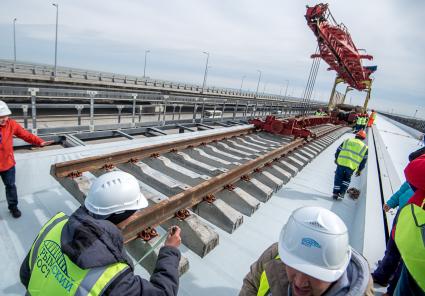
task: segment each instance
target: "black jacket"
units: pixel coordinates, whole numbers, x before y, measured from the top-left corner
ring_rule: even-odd
[[[61,246],[62,250],[75,264],[84,269],[104,266],[119,262],[128,264],[130,268],[115,279],[104,293],[104,295],[141,295],[166,296],[177,295],[179,281],[178,270],[178,266],[180,258],[180,252],[177,248],[164,246],[160,250],[155,270],[151,276],[150,281],[145,280],[133,273],[134,268],[124,249],[122,234],[118,228],[112,223],[106,220],[101,220],[95,219],[89,215],[84,207],[81,207],[72,214],[63,229],[61,239]],[[21,264],[20,274],[20,278],[23,285],[27,288],[30,279],[29,258],[29,253]]]

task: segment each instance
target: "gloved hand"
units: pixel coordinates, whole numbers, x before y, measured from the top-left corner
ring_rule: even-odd
[[[172,226],[169,230],[167,239],[166,240],[164,244],[166,245],[164,246],[170,246],[178,248],[180,246],[181,242],[181,236],[180,238],[181,229],[177,226]]]
[[[362,174],[360,173],[362,172],[358,171],[354,174],[358,177]]]
[[[384,204],[383,209],[386,213],[387,212],[391,209],[387,204]]]

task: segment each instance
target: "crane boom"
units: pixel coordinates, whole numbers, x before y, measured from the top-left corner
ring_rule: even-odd
[[[353,88],[361,91],[366,89],[370,86],[371,80],[370,75],[376,70],[377,66],[366,67],[362,65],[362,59],[373,60],[373,56],[365,54],[360,54],[352,39],[348,30],[344,24],[336,22],[329,9],[327,4],[320,4],[313,7],[307,7],[307,11],[305,16],[308,25],[316,36],[318,43],[320,53],[312,55],[311,58],[320,57],[329,65],[329,70],[337,71],[337,75]]]

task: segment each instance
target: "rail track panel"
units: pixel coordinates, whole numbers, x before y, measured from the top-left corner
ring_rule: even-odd
[[[242,224],[245,217],[253,215],[271,196],[285,184],[316,156],[349,129],[344,127],[328,124],[312,128],[319,136],[315,139],[299,139],[256,131],[250,126],[240,130],[205,136],[201,135],[190,139],[176,141],[55,164],[51,169],[52,176],[82,204],[93,181],[102,174],[112,170],[121,170],[130,173],[139,180],[142,191],[149,199],[149,206],[135,214],[120,225],[128,251],[135,258],[141,258],[153,248],[155,249],[140,263],[147,271],[152,273],[159,250],[157,242],[171,225],[176,224],[182,228],[182,243],[189,249],[201,257],[205,256],[219,244],[219,236],[213,227],[218,227],[231,234]],[[189,263],[187,258],[182,257],[179,268],[180,275],[189,269]]]

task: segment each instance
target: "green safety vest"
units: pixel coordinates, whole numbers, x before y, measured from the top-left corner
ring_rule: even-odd
[[[377,113],[376,112],[372,112],[371,115],[371,117],[374,121],[376,118]]]
[[[353,138],[355,139],[348,139],[343,142],[342,148],[338,156],[337,160],[337,164],[343,166],[347,167],[353,170],[353,171],[357,170],[367,151],[368,147],[361,140]]]
[[[395,235],[395,242],[405,264],[410,274],[423,291],[425,291],[425,210],[418,206],[413,204],[408,204],[402,208],[398,217]]]
[[[61,236],[62,230],[69,218],[62,212],[57,214],[43,226],[31,248],[29,256],[29,262],[31,274],[27,294],[33,296],[37,295],[58,296],[62,295],[89,296],[102,295],[109,285],[116,277],[130,267],[124,263],[115,263],[107,266],[88,269],[82,269],[72,262],[61,250]]]
[[[266,273],[267,272],[263,271],[260,278],[260,284],[258,289],[257,296],[265,296],[269,294],[270,288]],[[276,260],[280,260],[280,256],[278,254],[275,258]]]
[[[356,121],[357,126],[358,125],[362,125],[363,120],[362,117],[358,117]]]

